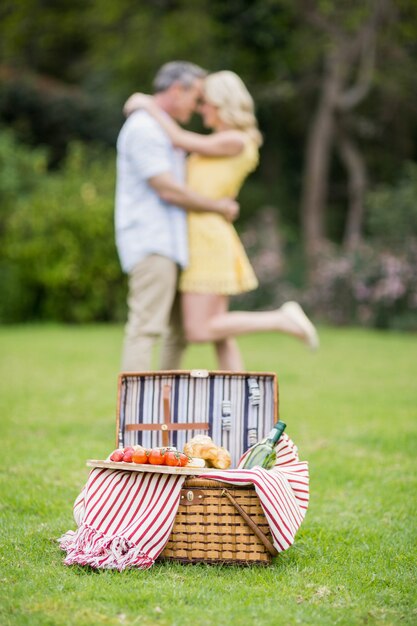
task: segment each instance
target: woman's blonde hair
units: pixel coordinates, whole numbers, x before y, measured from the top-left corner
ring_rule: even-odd
[[[254,103],[252,98],[245,85],[238,75],[231,71],[222,71],[210,74],[205,78],[204,85],[204,93],[207,101],[217,107],[219,116],[222,121],[234,128],[244,131],[260,146],[262,142],[262,136],[259,130],[254,110]]]

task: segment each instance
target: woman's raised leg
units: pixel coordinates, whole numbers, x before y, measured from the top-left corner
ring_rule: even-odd
[[[224,339],[254,332],[277,331],[297,337],[313,349],[317,349],[319,345],[317,331],[300,306],[295,302],[287,302],[278,309],[264,312],[228,311],[218,312],[218,300],[227,297],[210,294],[184,293],[182,297],[184,326],[186,336],[189,342],[217,342]]]

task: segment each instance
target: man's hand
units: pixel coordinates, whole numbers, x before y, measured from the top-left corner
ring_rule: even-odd
[[[143,109],[148,110],[152,107],[153,103],[153,97],[139,92],[136,92],[130,96],[123,106],[123,114],[127,117],[135,111],[139,109]]]
[[[219,208],[219,212],[230,222],[234,222],[238,218],[240,210],[240,206],[234,199],[230,198],[224,198],[218,201]]]
[[[204,211],[217,213],[222,215],[225,219],[231,222],[238,217],[240,208],[238,203],[233,198],[223,198],[216,200],[203,196],[198,193],[191,190],[184,185],[175,180],[171,172],[165,172],[148,179],[149,185],[154,189],[161,199],[169,203],[191,211],[204,212]]]

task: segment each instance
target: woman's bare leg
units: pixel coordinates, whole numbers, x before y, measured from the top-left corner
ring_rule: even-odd
[[[216,353],[219,367],[219,369],[229,371],[244,371],[245,369],[244,363],[237,342],[235,338],[230,338],[221,340],[214,343]]]
[[[210,320],[220,315],[227,314],[228,308],[228,297],[214,294],[183,294],[182,299],[183,321],[185,333],[188,341],[195,342],[212,342],[216,352],[219,368],[223,370],[238,371],[243,371],[244,365],[236,340],[232,337],[227,336],[216,339],[207,336],[206,331],[210,324]]]
[[[214,342],[219,368],[223,370],[232,371],[244,371],[244,364],[236,339],[233,337],[228,337]],[[216,296],[216,311],[215,316],[227,313],[229,305],[229,298],[226,296]]]
[[[296,302],[287,302],[277,310],[264,312],[226,311],[218,313],[218,299],[226,297],[212,294],[199,294],[185,293],[182,297],[184,325],[187,340],[193,342],[217,342],[221,340],[240,335],[255,332],[276,331],[294,336],[305,342],[310,347],[314,349],[318,347],[319,342],[317,333],[313,325]]]

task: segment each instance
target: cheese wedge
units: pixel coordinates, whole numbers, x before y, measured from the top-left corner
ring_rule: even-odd
[[[195,467],[197,468],[202,467],[206,467],[206,463],[204,459],[198,458],[193,456],[187,464],[186,467]]]

